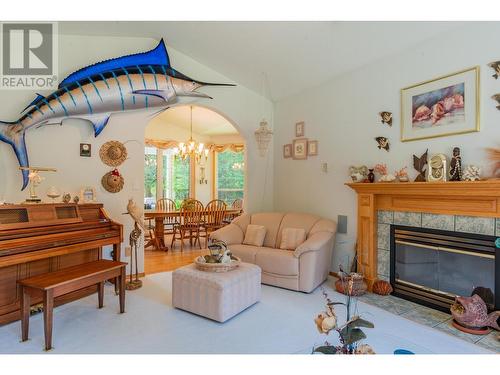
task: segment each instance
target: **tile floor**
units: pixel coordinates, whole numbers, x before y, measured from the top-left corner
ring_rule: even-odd
[[[462,332],[454,328],[451,324],[452,319],[450,314],[439,311],[393,296],[382,296],[370,293],[366,293],[365,295],[358,297],[360,301],[367,303],[420,324],[437,329],[441,331],[467,341],[496,352],[500,353],[500,332],[493,331],[487,335],[473,335]]]

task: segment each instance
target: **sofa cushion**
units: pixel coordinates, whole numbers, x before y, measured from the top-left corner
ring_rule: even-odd
[[[265,236],[266,234],[266,229],[264,226],[251,224],[247,226],[247,228],[243,242],[243,244],[248,245],[259,246],[259,247],[263,245]]]
[[[268,248],[260,248],[257,252],[255,258],[255,264],[261,267],[262,271],[275,274],[287,276],[297,276],[299,273],[299,259],[294,256],[292,251]]]
[[[262,249],[264,248],[260,247],[250,245],[238,244],[237,244],[233,244],[229,246],[229,249],[233,255],[240,258],[243,262],[255,264],[255,261],[256,253]]]
[[[281,238],[280,249],[287,250],[294,250],[301,244],[305,241],[306,234],[304,228],[284,228],[281,234]]]
[[[277,247],[277,243],[280,244],[276,240],[281,221],[283,217],[283,213],[256,213],[251,216],[250,224],[261,225],[267,228],[266,235],[264,241],[264,246],[273,248]]]
[[[309,214],[293,213],[289,213],[284,215],[283,219],[279,228],[277,239],[277,244],[281,244],[282,234],[282,230],[285,228],[300,228],[304,229],[307,237],[308,237],[310,231],[314,224],[320,220],[319,216]]]

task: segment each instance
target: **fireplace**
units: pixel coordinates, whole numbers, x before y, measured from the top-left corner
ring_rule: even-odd
[[[449,313],[449,308],[457,295],[468,296],[478,287],[489,289],[494,296],[487,303],[489,308],[500,309],[500,250],[495,245],[496,237],[492,236],[404,226],[398,225],[391,225],[390,238],[390,281],[394,290],[393,294],[399,297]]]

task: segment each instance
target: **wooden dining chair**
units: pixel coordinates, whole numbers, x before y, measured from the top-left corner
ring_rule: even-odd
[[[194,199],[187,199],[182,202],[179,215],[179,222],[174,227],[174,229],[171,243],[171,247],[173,247],[175,240],[181,240],[181,251],[183,251],[184,243],[185,239],[189,238],[192,247],[194,238],[194,245],[198,241],[200,249],[201,249],[200,233],[203,220],[204,205],[199,201]]]
[[[176,212],[177,208],[176,204],[173,200],[166,198],[162,198],[164,199],[159,199],[156,203],[156,210],[159,210],[169,212]],[[178,217],[165,217],[164,222],[165,234],[172,234],[175,226],[178,222]]]
[[[239,210],[241,211],[237,214],[231,213],[233,214],[226,215],[223,222],[225,223],[223,224],[229,224],[236,217],[241,215],[243,208],[243,199],[237,199],[232,202],[231,207],[233,209]]]
[[[201,227],[201,232],[200,237],[205,237],[205,248],[207,247],[209,235],[216,230],[224,226],[224,219],[226,215],[227,206],[225,202],[221,200],[215,199],[208,203],[205,209],[205,219]]]

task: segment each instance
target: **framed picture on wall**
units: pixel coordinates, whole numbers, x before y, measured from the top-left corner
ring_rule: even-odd
[[[295,124],[295,136],[298,137],[303,137],[305,134],[305,124],[303,121]]]
[[[318,154],[318,141],[316,140],[312,140],[314,141],[308,141],[308,155],[311,156],[317,156]]]
[[[85,143],[80,143],[80,156],[83,157],[91,157],[91,144]]]
[[[283,146],[283,157],[286,158],[291,158],[292,156],[292,144],[287,144]]]
[[[307,146],[308,142],[306,138],[300,138],[298,139],[294,139],[292,148],[293,154],[293,159],[296,160],[302,160],[307,159]]]
[[[432,138],[479,131],[479,66],[465,70],[407,87],[401,90],[401,142]]]

